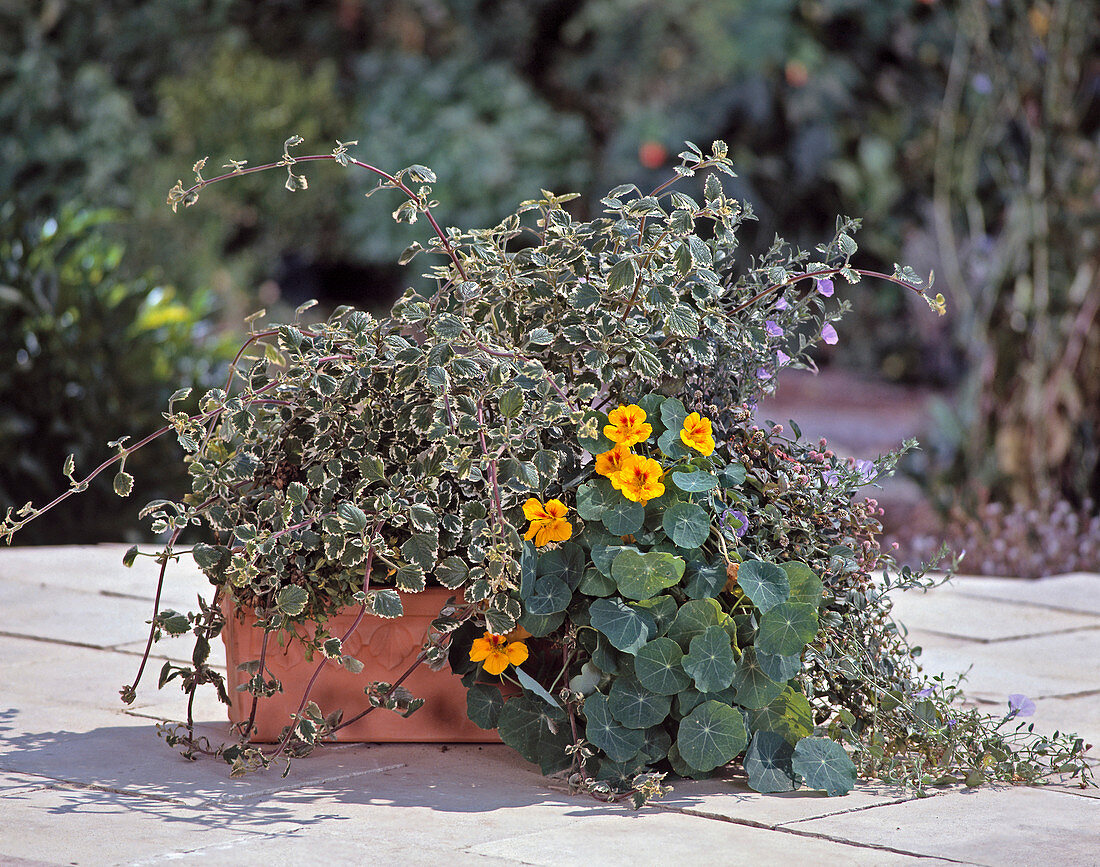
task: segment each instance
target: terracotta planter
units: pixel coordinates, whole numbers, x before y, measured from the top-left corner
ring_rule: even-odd
[[[342,707],[346,720],[368,707],[363,688],[372,681],[394,682],[411,664],[422,647],[431,623],[453,592],[443,588],[430,588],[419,594],[401,594],[405,614],[393,621],[365,615],[356,632],[344,642],[344,652],[364,662],[364,671],[355,675],[331,661],[325,665],[309,696],[325,714]],[[466,711],[466,691],[459,678],[446,669],[436,672],[422,664],[403,683],[416,697],[425,699],[425,704],[407,719],[381,707],[335,734],[337,742],[459,742],[500,743],[496,730],[483,730],[468,719]],[[283,692],[259,700],[252,741],[274,743],[296,709],[319,660],[306,662],[297,641],[284,648],[271,639],[265,660],[272,675],[283,684]],[[227,653],[227,687],[233,703],[228,714],[232,723],[247,721],[253,696],[234,688],[250,679],[248,673],[238,670],[238,664],[259,659],[264,631],[251,625],[256,621],[252,611],[227,611],[223,637]],[[329,632],[341,637],[353,624],[357,611],[348,609],[331,620]]]

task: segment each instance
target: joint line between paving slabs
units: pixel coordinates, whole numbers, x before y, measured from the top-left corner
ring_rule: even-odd
[[[924,627],[920,631],[932,635],[985,645],[1027,640],[1084,632],[1100,631],[1100,622],[1094,625],[1081,626],[1040,632],[1023,633],[1018,635],[990,638],[976,637]]]
[[[1075,608],[1064,605],[1056,605],[1039,601],[1031,601],[1005,598],[1000,596],[978,592],[959,586],[955,589],[958,595],[973,599],[996,602],[1008,605],[1037,608],[1064,613],[1071,613],[1089,616],[1100,617],[1100,613],[1089,611],[1083,611],[1079,608]]]
[[[111,651],[109,646],[91,644],[77,641],[33,635],[11,632],[4,630],[0,630],[0,637],[28,640],[43,643],[55,644],[86,649]]]
[[[38,778],[44,781],[43,788],[62,789],[66,788],[79,790],[94,791],[141,799],[147,799],[179,806],[189,806],[188,802],[172,797],[102,785],[55,777],[28,771],[0,766],[0,771]]]
[[[910,798],[902,798],[897,800],[840,811],[834,813],[794,820],[790,823],[773,825],[749,819],[733,817],[702,810],[654,805],[659,810],[726,822],[764,830],[774,831],[800,837],[818,839],[856,848],[883,851],[916,858],[935,858],[952,863],[970,865],[974,862],[953,859],[943,855],[929,855],[896,848],[882,844],[855,841],[819,832],[811,832],[789,826],[798,822],[809,821],[905,803],[914,799]]]

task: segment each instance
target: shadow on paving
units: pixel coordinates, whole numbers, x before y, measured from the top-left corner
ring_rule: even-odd
[[[271,830],[272,823],[316,824],[329,820],[348,820],[350,806],[414,807],[456,814],[474,814],[536,806],[576,807],[584,815],[631,812],[620,805],[607,805],[552,790],[537,770],[504,746],[414,744],[330,745],[292,764],[287,777],[280,776],[286,765],[280,762],[265,770],[231,780],[228,765],[211,756],[190,762],[159,740],[148,726],[107,726],[80,733],[68,731],[22,732],[15,730],[19,710],[0,711],[0,772],[34,777],[0,779],[0,798],[15,800],[30,786],[52,788],[63,796],[63,806],[48,808],[51,814],[129,810],[166,822],[216,828]],[[200,725],[214,743],[225,726]],[[677,806],[690,806],[696,799],[682,798]]]

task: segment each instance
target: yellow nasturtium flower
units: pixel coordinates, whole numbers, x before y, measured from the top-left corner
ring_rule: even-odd
[[[609,424],[604,427],[604,435],[612,441],[625,447],[629,447],[648,439],[652,433],[652,426],[646,422],[647,413],[639,406],[632,404],[628,406],[621,405],[609,413]]]
[[[658,461],[641,456],[632,455],[627,460],[618,475],[618,488],[626,498],[644,505],[650,500],[660,497],[665,491],[665,487],[661,481],[663,470]]]
[[[519,665],[526,661],[529,653],[526,644],[521,641],[515,641],[509,642],[507,636],[485,632],[484,637],[473,641],[469,654],[471,661],[483,663],[484,670],[491,675],[500,675],[510,665]]]
[[[568,540],[572,534],[572,526],[565,518],[568,508],[557,499],[550,499],[544,505],[536,498],[532,497],[527,500],[523,506],[524,517],[532,523],[524,538],[528,540],[534,538],[536,547],[541,547],[549,543]]]
[[[703,417],[697,412],[692,412],[684,420],[680,436],[683,443],[701,453],[705,456],[709,456],[715,450],[715,442],[712,431],[712,425],[709,418]]]
[[[613,449],[597,455],[595,461],[595,470],[597,474],[607,477],[617,490],[620,486],[618,475],[625,463],[633,455],[628,447],[617,443]]]

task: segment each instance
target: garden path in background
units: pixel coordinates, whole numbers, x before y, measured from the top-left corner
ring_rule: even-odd
[[[782,425],[791,436],[788,420],[794,419],[805,439],[814,441],[824,436],[838,456],[871,459],[896,448],[912,436],[919,440],[932,428],[931,406],[933,399],[946,397],[945,393],[928,387],[901,385],[866,377],[850,370],[827,368],[815,373],[804,370],[785,369],[779,374],[775,393],[761,402],[756,415],[759,424],[768,419]],[[885,512],[883,519],[886,535],[896,532],[934,532],[938,524],[935,514],[916,482],[900,474],[880,481],[881,489],[868,488],[867,495],[877,499]]]

